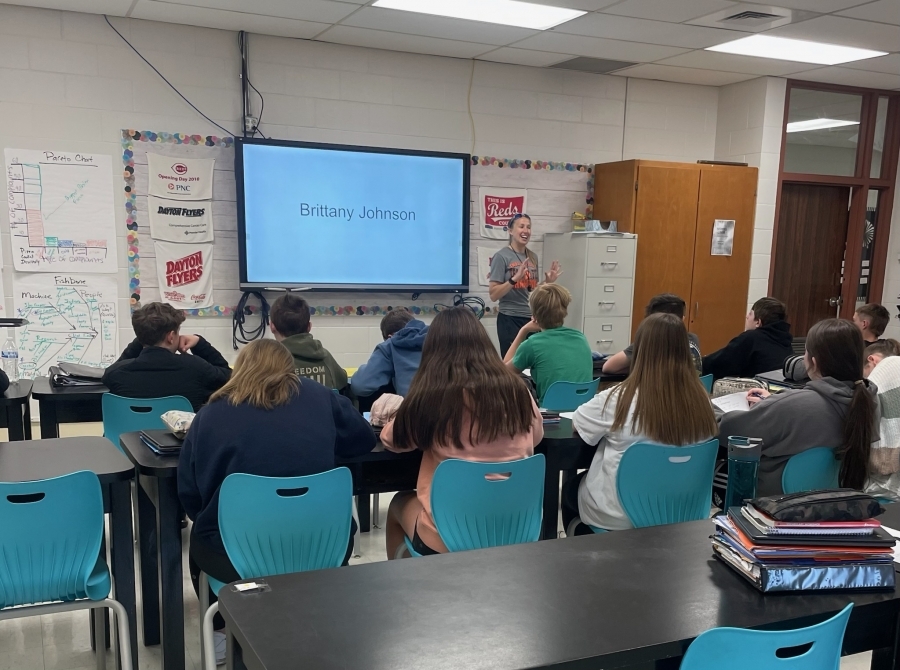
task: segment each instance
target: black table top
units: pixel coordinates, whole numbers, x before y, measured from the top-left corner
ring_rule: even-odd
[[[135,466],[139,474],[162,478],[177,476],[177,469],[179,461],[178,454],[170,456],[160,456],[148,447],[140,438],[140,431],[120,434],[120,443],[128,458]]]
[[[299,661],[316,669],[365,668],[372,670],[456,670],[460,668],[515,669],[549,667],[587,668],[600,666],[585,660],[604,656],[604,667],[681,655],[691,639],[716,625],[756,628],[768,625],[804,626],[834,614],[850,602],[884,609],[883,617],[897,611],[896,592],[809,595],[791,594],[763,595],[710,554],[711,521],[689,523],[408,560],[393,561],[266,578],[272,591],[239,595],[226,588],[219,593],[221,611],[242,647],[258,657],[266,670],[294,669]]]
[[[48,377],[36,377],[33,381],[32,395],[39,400],[51,400],[95,399],[99,401],[99,397],[110,390],[106,387],[101,385],[95,386],[55,387],[51,385]]]
[[[32,391],[33,384],[31,380],[22,379],[15,382],[11,382],[9,387],[5,393],[0,396],[0,406],[23,404],[28,401]]]
[[[11,482],[29,481],[50,478],[84,470],[95,472],[103,484],[130,479],[133,475],[134,468],[127,458],[107,439],[101,437],[68,437],[0,443],[0,481]]]

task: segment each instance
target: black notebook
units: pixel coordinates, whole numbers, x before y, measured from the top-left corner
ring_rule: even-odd
[[[179,453],[183,443],[183,440],[177,437],[167,429],[154,429],[141,431],[140,436],[142,441],[154,452],[161,455],[170,455]]]
[[[830,535],[826,532],[821,535],[790,535],[786,534],[774,536],[762,533],[743,517],[738,507],[731,507],[728,512],[728,518],[755,544],[762,546],[824,546],[847,547],[894,547],[896,539],[880,528],[876,529],[872,534],[860,536],[848,536]]]

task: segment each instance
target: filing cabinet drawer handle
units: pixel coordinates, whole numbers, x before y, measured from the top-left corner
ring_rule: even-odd
[[[610,339],[603,339],[601,340],[597,340],[598,345],[599,344],[607,343],[611,343],[614,341]]]
[[[599,306],[603,306],[608,305],[613,306],[617,303],[614,301],[601,301],[597,303]]]
[[[602,266],[609,266],[616,267],[618,264],[618,262],[600,262],[601,267]]]

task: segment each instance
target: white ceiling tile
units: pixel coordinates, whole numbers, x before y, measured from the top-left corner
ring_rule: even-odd
[[[594,37],[623,40],[694,49],[720,44],[747,36],[749,33],[690,25],[685,25],[598,13],[592,13],[558,26],[552,31]]]
[[[844,64],[840,67],[890,74],[900,74],[900,54],[895,53],[884,56]]]
[[[891,52],[900,50],[900,26],[895,26],[833,16],[823,16],[798,23],[778,27],[765,34],[879,50]]]
[[[882,89],[893,89],[900,86],[900,74],[888,74],[876,72],[868,72],[835,66],[831,66],[794,74],[791,79],[803,80]]]
[[[656,63],[638,65],[612,73],[618,76],[632,77],[682,83],[715,86],[721,86],[748,80],[756,77],[756,75],[690,68],[661,65]]]
[[[494,24],[443,17],[411,12],[371,7],[365,7],[343,21],[341,25],[462,41],[498,45],[505,45],[539,33],[540,31]]]
[[[131,0],[3,0],[4,4],[78,12],[97,14],[107,14],[121,16],[125,16],[131,5]]]
[[[724,0],[687,0],[663,2],[659,0],[626,0],[602,11],[606,13],[632,17],[679,23],[703,16],[718,11],[724,10],[730,7],[737,6],[737,3]]]
[[[829,13],[845,9],[865,3],[870,0],[773,0],[773,2],[766,2],[766,0],[743,0],[751,3],[771,6],[773,4],[784,8],[806,10],[821,13]]]
[[[527,2],[588,11],[597,11],[614,4],[621,0],[521,0]]]
[[[891,24],[900,25],[900,0],[879,0],[874,2],[839,12],[840,15],[853,18]]]
[[[252,5],[248,5],[247,0],[162,0],[169,4],[248,13],[258,15],[293,19],[324,23],[336,23],[358,9],[359,5],[341,1],[327,0],[253,0]]]
[[[761,76],[782,76],[809,69],[810,65],[806,63],[760,58],[700,50],[662,60],[659,64],[750,74]]]
[[[516,47],[608,59],[637,62],[650,62],[684,53],[685,49],[609,39],[597,38],[547,31],[514,44]]]
[[[356,46],[462,58],[473,58],[494,49],[494,45],[490,45],[397,33],[338,25],[333,27],[318,37],[317,40]]]
[[[184,24],[236,31],[242,30],[276,36],[310,39],[329,27],[330,24],[303,21],[283,18],[265,17],[252,14],[177,5],[151,0],[140,0],[131,14],[132,18],[144,19],[163,22]]]
[[[516,48],[512,47],[503,47],[479,56],[479,60],[483,60],[536,67],[546,67],[567,60],[571,59],[574,55],[547,52]]]

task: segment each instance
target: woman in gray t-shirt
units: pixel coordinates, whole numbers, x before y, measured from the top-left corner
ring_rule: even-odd
[[[528,214],[515,214],[508,223],[510,238],[508,246],[496,252],[492,257],[489,278],[489,296],[492,301],[499,301],[499,312],[497,320],[497,327],[501,356],[505,356],[520,329],[530,321],[532,317],[529,305],[529,295],[538,283],[538,256],[526,247],[531,237],[532,222]],[[553,260],[550,270],[544,273],[545,282],[554,283],[562,272],[558,261]]]

